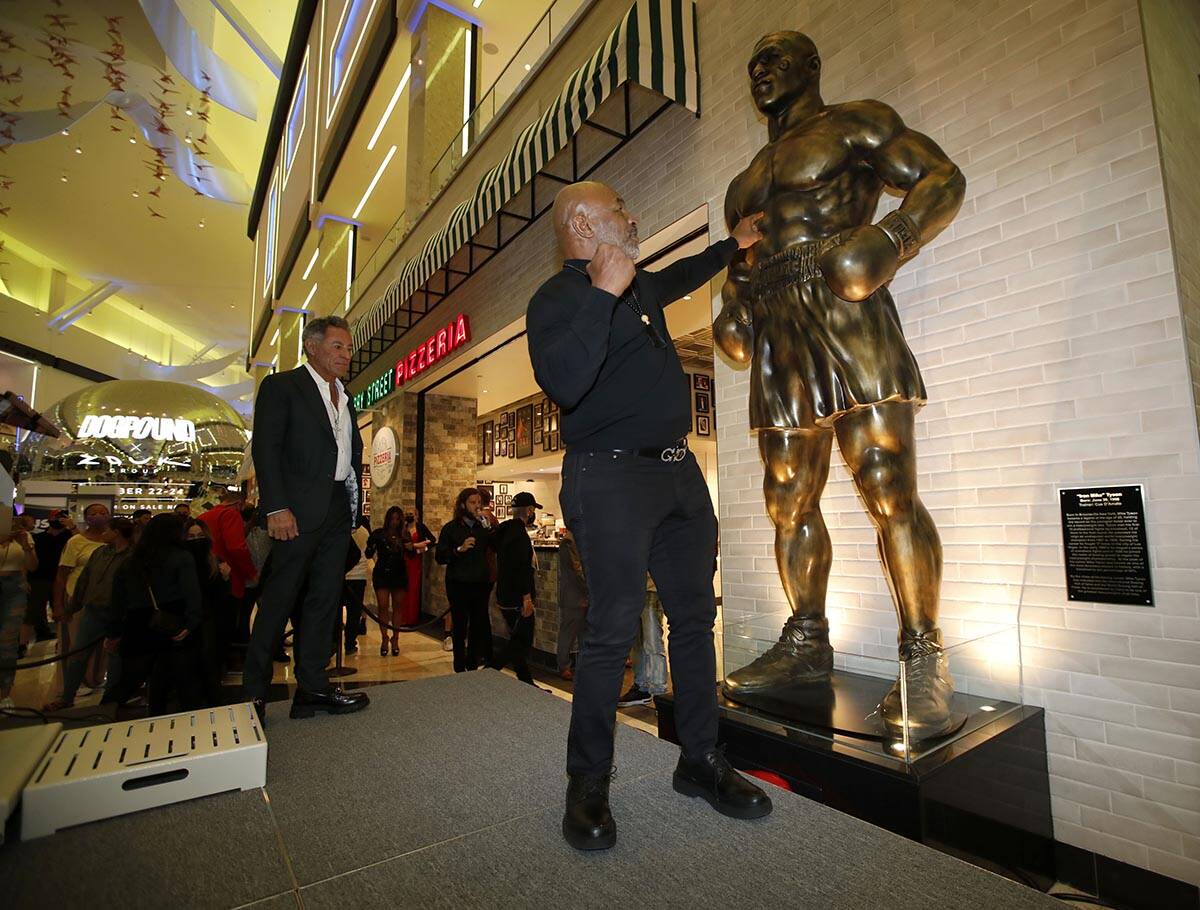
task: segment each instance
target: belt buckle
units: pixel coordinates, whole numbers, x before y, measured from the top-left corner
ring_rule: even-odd
[[[676,446],[666,448],[660,453],[660,458],[663,463],[676,463],[680,462],[686,458],[688,451],[688,446],[686,437],[680,440]]]

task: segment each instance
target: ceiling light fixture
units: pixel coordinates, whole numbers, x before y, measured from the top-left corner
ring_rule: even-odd
[[[64,129],[62,130],[61,131],[61,135],[66,136],[70,135],[69,134],[69,130],[65,129]]]
[[[136,144],[136,140],[137,141],[135,137],[130,137],[129,139],[129,143],[132,144]]]
[[[397,150],[397,146],[392,145],[357,206],[353,212],[351,218],[357,220],[362,210],[365,206],[382,175],[390,163]]]
[[[60,176],[60,181],[64,183],[68,182],[68,178],[66,173],[65,172]]]
[[[159,177],[160,181],[165,181],[166,179],[166,175],[164,174],[160,174]]]
[[[75,154],[80,155],[81,155],[83,150],[80,146],[76,146],[74,150]]]
[[[303,310],[307,311],[310,303],[312,300],[319,286],[318,284],[314,283],[307,296],[301,308]]]
[[[531,64],[527,63],[525,65],[524,63],[524,68],[527,72],[531,70]]]
[[[302,275],[302,280],[307,280],[317,260],[320,250],[318,246],[314,251],[311,258]]]
[[[473,0],[473,8],[474,8],[478,9],[481,5],[483,1],[484,0]]]
[[[140,196],[139,192],[135,190],[131,194],[133,198],[139,198]]]
[[[187,116],[191,116],[194,114],[189,102],[185,109],[185,113]]]
[[[202,217],[199,222],[198,225],[201,229],[205,228],[205,221]]]
[[[463,108],[463,124],[469,124],[471,119],[471,108],[472,92],[470,79],[464,79]],[[465,73],[471,73],[474,69],[472,61],[472,29],[469,27],[464,29],[465,49]],[[464,128],[462,132],[461,151],[464,158],[469,150],[470,129]]]
[[[184,140],[186,144],[192,144],[193,141],[189,130],[186,135]]]
[[[683,299],[686,300],[691,300],[692,298],[693,297],[689,294],[687,295],[685,295]]]
[[[385,125],[390,118],[400,98],[410,79],[412,67],[410,63],[406,68],[367,145],[368,152],[373,150],[382,132]]]

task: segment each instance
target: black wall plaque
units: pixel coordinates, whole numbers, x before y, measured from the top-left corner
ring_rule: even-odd
[[[1154,605],[1141,486],[1106,487],[1065,489],[1060,491],[1060,500],[1068,600],[1134,605]]]

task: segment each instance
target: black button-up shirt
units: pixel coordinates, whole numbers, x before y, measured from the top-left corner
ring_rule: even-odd
[[[728,237],[695,256],[678,261],[658,272],[637,271],[634,284],[640,306],[667,345],[656,348],[640,318],[625,301],[590,285],[586,260],[570,260],[559,273],[547,280],[532,297],[527,314],[528,341],[531,361],[539,386],[562,408],[561,436],[566,447],[593,450],[667,447],[689,433],[691,428],[690,389],[666,327],[663,307],[704,284],[729,265],[738,247],[736,240]]]

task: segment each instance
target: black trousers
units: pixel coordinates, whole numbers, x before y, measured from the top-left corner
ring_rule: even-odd
[[[446,589],[452,615],[453,663],[455,672],[473,671],[481,665],[490,665],[492,660],[492,633],[488,605],[492,586],[490,582],[478,583],[465,583],[446,579]]]
[[[716,542],[716,521],[707,485],[692,453],[678,463],[607,452],[569,452],[564,460],[561,502],[565,520],[579,546],[589,592],[589,607],[576,673],[566,767],[570,774],[597,775],[607,773],[612,765],[616,705],[628,655],[644,608],[647,570],[654,579],[670,627],[669,654],[676,701],[677,731],[685,754],[700,756],[715,747],[717,732],[717,687],[713,629],[716,611],[711,572]]]
[[[525,683],[535,684],[527,660],[532,646],[535,628],[535,616],[523,617],[520,609],[500,608],[510,632],[509,640],[490,665],[497,670],[503,669],[510,661],[518,678]]]
[[[135,647],[123,647],[120,678],[113,687],[106,691],[102,701],[122,704],[135,694],[143,683],[147,683],[148,716],[158,716],[168,713],[170,695],[174,692],[177,698],[179,710],[184,711],[215,705],[206,695],[201,644],[198,629],[181,642],[173,642],[164,636],[150,634]]]
[[[345,580],[343,584],[343,595],[342,599],[345,606],[344,641],[346,649],[355,646],[359,632],[363,611],[366,582],[364,578],[357,580]],[[337,644],[335,639],[335,649]]]
[[[243,669],[243,686],[247,698],[265,698],[273,673],[272,658],[301,589],[307,586],[303,601],[298,605],[301,620],[293,641],[296,680],[300,688],[312,692],[328,689],[327,667],[336,613],[340,607],[346,559],[352,522],[348,497],[344,482],[332,482],[324,491],[314,490],[312,494],[329,496],[329,505],[322,524],[289,541],[272,540],[271,570],[265,579]]]
[[[38,638],[46,638],[51,636],[52,630],[47,619],[47,609],[51,598],[54,578],[31,577],[29,581],[30,590],[23,623],[33,627],[35,634]]]

